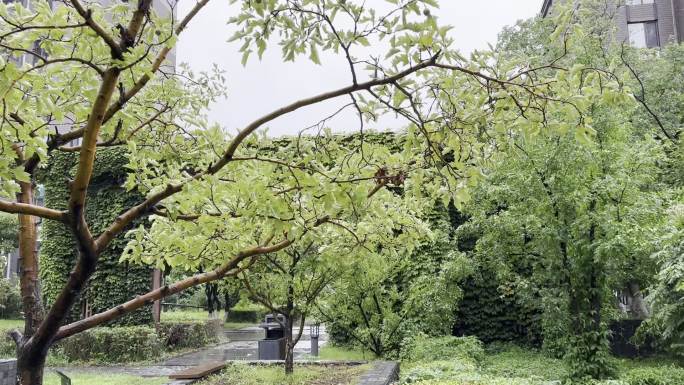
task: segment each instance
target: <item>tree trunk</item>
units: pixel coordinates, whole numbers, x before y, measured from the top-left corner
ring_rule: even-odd
[[[48,347],[32,347],[27,344],[31,336],[35,333],[43,319],[43,311],[39,283],[39,271],[37,249],[37,236],[36,221],[33,216],[19,214],[19,222],[20,286],[24,316],[24,336],[14,335],[17,346],[17,376],[19,385],[42,385],[44,369]],[[20,187],[21,191],[17,196],[18,203],[33,204],[33,194],[34,188],[31,182],[21,182]]]
[[[288,285],[286,309],[287,309],[286,321],[287,323],[285,333],[286,331],[286,345],[285,368],[285,373],[290,376],[294,370],[294,359],[293,355],[294,347],[293,333],[294,289],[292,282],[294,281],[294,264],[290,270],[291,279]]]
[[[628,284],[628,289],[632,300],[629,311],[633,317],[640,320],[644,320],[648,318],[650,314],[648,307],[641,291],[639,283],[633,281]]]
[[[286,345],[285,368],[285,373],[288,375],[292,374],[294,370],[294,345],[292,329],[293,330],[291,319],[290,321],[289,317],[287,321],[286,336]]]
[[[20,288],[25,321],[24,336],[32,336],[42,321],[43,313],[41,302],[38,273],[39,269],[37,251],[37,232],[35,218],[30,215],[20,215],[18,216],[19,224],[19,242],[20,264],[21,268],[20,277]],[[20,185],[21,191],[17,196],[17,202],[28,204],[33,204],[33,186],[31,182],[22,182]]]
[[[47,348],[44,353],[34,349],[29,349],[25,346],[18,348],[17,369],[18,385],[42,385],[47,353]]]

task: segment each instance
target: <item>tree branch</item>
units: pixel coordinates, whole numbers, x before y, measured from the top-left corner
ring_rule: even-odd
[[[286,114],[307,106],[351,93],[370,89],[377,86],[391,84],[422,69],[435,66],[439,53],[429,59],[392,76],[353,85],[298,101],[274,111],[258,119],[243,129],[231,142],[221,159],[209,167],[204,171],[197,174],[187,181],[173,185],[169,184],[164,190],[150,196],[143,202],[117,217],[114,223],[107,228],[96,240],[97,249],[101,250],[109,244],[128,224],[148,212],[157,204],[163,200],[181,191],[189,181],[202,179],[205,175],[213,175],[220,171],[223,167],[233,160],[233,156],[242,142],[252,133],[264,124]],[[369,198],[388,183],[380,183],[368,194]]]
[[[115,319],[136,310],[145,305],[192,287],[205,283],[214,281],[223,278],[234,269],[239,268],[239,263],[248,258],[269,253],[276,252],[291,245],[295,240],[286,239],[278,243],[270,246],[260,246],[240,252],[233,259],[216,269],[205,273],[199,274],[149,292],[116,307],[64,326],[60,328],[55,337],[55,341],[65,338]]]
[[[86,10],[78,0],[71,0],[71,4],[72,4],[74,8],[85,21],[88,26],[92,30],[108,45],[111,51],[112,57],[119,59],[123,59],[123,53],[120,46],[116,42],[113,37],[102,28],[92,17],[92,10]]]
[[[31,204],[26,204],[12,201],[0,200],[0,211],[9,213],[30,215],[47,219],[65,222],[66,218],[66,212],[47,208]]]

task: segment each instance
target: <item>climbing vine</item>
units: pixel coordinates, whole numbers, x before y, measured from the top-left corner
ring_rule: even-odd
[[[83,314],[87,303],[87,310],[94,313],[106,310],[150,290],[151,284],[151,268],[118,261],[127,242],[123,234],[113,241],[107,249],[101,254],[97,271],[89,281],[84,295],[87,302],[82,297],[72,311],[70,319],[77,319]],[[122,186],[126,176],[126,157],[123,149],[113,148],[98,151],[93,174],[93,181],[88,191],[86,217],[93,233],[99,233],[123,211],[141,200],[140,194],[135,191],[126,191]],[[41,228],[41,239],[40,254],[42,289],[44,301],[49,305],[63,287],[77,256],[76,247],[70,231],[61,223],[54,221],[45,221]],[[46,206],[57,209],[64,209],[69,195],[68,182],[73,175],[77,159],[77,153],[57,153],[51,156],[47,167],[40,176],[40,181],[44,187]],[[151,322],[152,316],[150,305],[116,321],[117,324],[126,325],[146,324]],[[141,221],[136,221],[130,227],[138,226]]]

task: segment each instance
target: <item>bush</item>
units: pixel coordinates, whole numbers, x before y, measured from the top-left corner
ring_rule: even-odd
[[[255,310],[230,310],[226,318],[226,321],[231,322],[259,322],[263,320],[262,312]]]
[[[457,360],[452,361],[436,361],[415,367],[407,371],[403,377],[402,384],[412,384],[424,381],[430,381],[447,380],[455,377],[457,373],[474,371],[475,367],[473,364],[464,362]]]
[[[169,350],[173,350],[191,348],[199,348],[218,341],[218,334],[222,328],[222,320],[211,320],[204,323],[161,323],[159,329],[159,335],[163,345]]]
[[[621,379],[630,385],[684,385],[684,369],[676,367],[661,367],[657,368],[639,368],[628,371]]]
[[[16,347],[14,343],[11,338],[7,334],[7,330],[0,330],[0,358],[8,358],[16,356]]]
[[[402,359],[410,361],[440,361],[454,359],[477,365],[484,359],[485,353],[482,342],[475,337],[470,336],[466,337],[455,337],[451,336],[439,337],[430,337],[424,334],[420,334],[405,343],[402,349]]]
[[[145,326],[130,326],[126,327],[107,327],[97,328],[80,333],[59,342],[56,348],[57,353],[69,361],[108,363],[116,363],[140,361],[160,356],[163,351],[163,345],[154,328]]]
[[[19,318],[21,315],[22,304],[21,303],[21,296],[19,290],[18,285],[8,280],[0,278],[0,319],[12,319]]]
[[[80,333],[57,343],[55,350],[56,354],[62,357],[68,362],[115,363],[124,363],[148,360],[152,358],[157,358],[166,351],[191,348],[199,348],[218,340],[219,331],[222,330],[222,320],[213,320],[203,323],[165,323],[160,325],[159,330],[146,326],[126,326],[97,328]],[[0,340],[0,350],[4,346]]]

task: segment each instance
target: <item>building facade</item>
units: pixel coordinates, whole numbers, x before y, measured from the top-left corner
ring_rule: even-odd
[[[684,0],[605,0],[615,7],[615,20],[617,27],[617,39],[639,48],[652,48],[661,47],[667,44],[684,42]],[[541,12],[542,17],[548,16],[552,10],[554,4],[569,0],[544,0]]]

